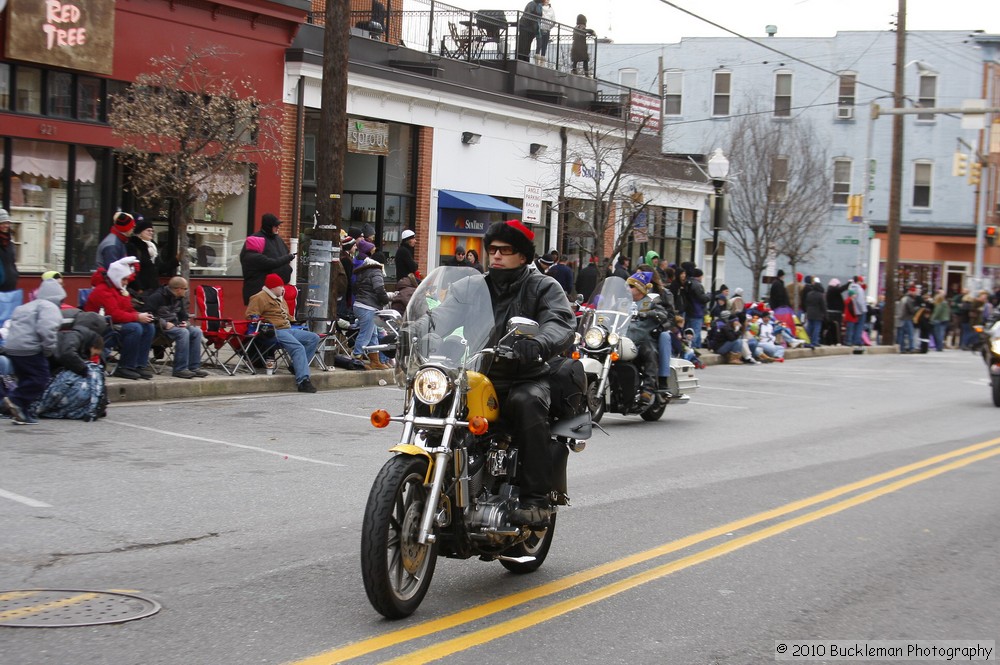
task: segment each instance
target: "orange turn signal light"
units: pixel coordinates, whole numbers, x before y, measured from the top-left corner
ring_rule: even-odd
[[[571,358],[575,360],[579,360],[581,356],[580,352],[578,351],[573,351],[571,355]]]
[[[387,411],[380,409],[372,412],[370,419],[372,424],[375,428],[384,428],[388,426],[391,419],[390,415]]]
[[[469,421],[468,428],[471,433],[475,435],[482,435],[488,431],[488,422],[486,418],[482,416],[475,416]]]
[[[612,352],[611,354],[611,358],[612,362],[616,362],[618,361],[620,357],[618,353],[616,352]]]

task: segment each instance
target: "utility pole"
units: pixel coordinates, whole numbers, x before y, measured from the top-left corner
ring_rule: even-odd
[[[893,115],[890,190],[887,233],[887,254],[885,274],[885,301],[882,314],[882,343],[891,345],[895,343],[895,309],[898,296],[897,289],[897,278],[900,238],[900,218],[902,182],[904,115]],[[898,0],[896,31],[895,75],[893,92],[894,106],[897,110],[904,107],[904,84],[906,21],[906,0]]]
[[[347,125],[348,53],[350,5],[348,0],[328,0],[325,11],[323,72],[321,94],[321,117],[317,145],[317,223],[310,242],[308,269],[309,280],[307,302],[320,318],[336,318],[336,302],[330,297],[331,263],[337,262],[339,268],[340,248],[338,227],[342,218],[341,195],[343,188],[343,174],[346,151]]]

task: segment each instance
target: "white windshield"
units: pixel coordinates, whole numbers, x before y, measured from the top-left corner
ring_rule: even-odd
[[[451,368],[462,367],[486,373],[490,358],[484,358],[480,353],[488,344],[495,325],[490,294],[483,275],[474,269],[466,267],[443,266],[435,269],[423,280],[413,294],[401,323],[398,363],[402,371],[410,374],[426,363],[431,362]]]

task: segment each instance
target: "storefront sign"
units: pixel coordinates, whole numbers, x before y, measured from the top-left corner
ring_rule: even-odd
[[[347,148],[349,152],[367,154],[388,156],[389,152],[389,127],[387,123],[357,120],[349,120],[347,130]]]
[[[638,92],[633,90],[630,94],[629,109],[629,121],[637,124],[646,119],[643,129],[644,133],[658,134],[660,130],[660,126],[661,100],[655,96]]]
[[[456,235],[483,235],[491,222],[490,216],[497,214],[485,211],[450,209],[440,209],[438,230],[439,234]]]
[[[643,243],[648,242],[648,233],[647,214],[644,210],[635,215],[632,232],[634,241],[637,243]]]
[[[584,178],[593,181],[604,180],[604,172],[595,166],[590,166],[584,163],[580,158],[570,164],[570,175],[577,178]]]
[[[539,223],[541,219],[542,197],[542,191],[541,187],[533,186],[525,186],[522,204],[522,221],[526,223],[533,224]]]
[[[10,0],[7,21],[8,30],[5,54],[8,58],[96,73],[111,74],[113,66],[115,2],[110,0]]]

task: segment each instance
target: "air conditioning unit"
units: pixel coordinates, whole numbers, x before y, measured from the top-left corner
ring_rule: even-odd
[[[840,106],[837,110],[837,118],[842,120],[846,120],[853,119],[854,115],[854,106]]]

